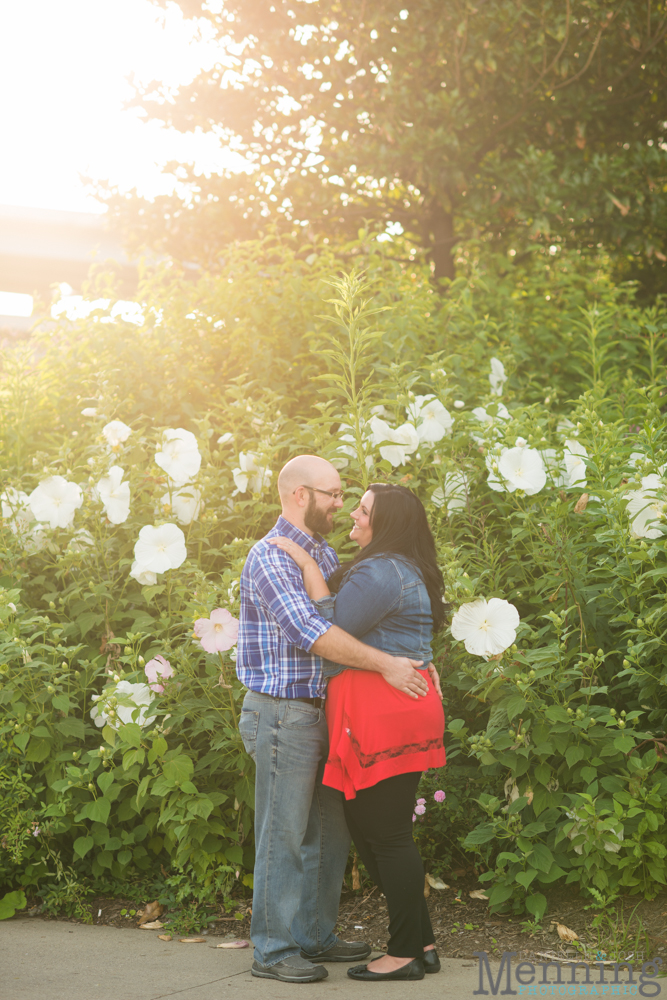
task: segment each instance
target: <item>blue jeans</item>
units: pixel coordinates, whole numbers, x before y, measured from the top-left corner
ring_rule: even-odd
[[[333,931],[336,922],[343,878],[351,840],[344,817],[342,793],[321,783],[328,750],[328,733],[324,711],[302,701],[276,698],[249,690],[245,697],[239,725],[244,745],[256,763],[255,830],[256,852],[251,929],[255,960],[267,967],[303,952],[312,956],[329,949],[338,941]]]

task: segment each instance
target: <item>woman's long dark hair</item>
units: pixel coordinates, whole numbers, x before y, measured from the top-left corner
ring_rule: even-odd
[[[421,573],[430,599],[434,632],[445,625],[447,607],[443,602],[444,584],[442,574],[437,564],[435,545],[423,505],[414,493],[399,484],[370,484],[368,490],[375,495],[370,514],[370,525],[372,529],[372,541],[350,561],[338,568],[327,582],[334,593],[340,585],[343,576],[349,569],[365,559],[382,553],[402,555],[412,562]]]

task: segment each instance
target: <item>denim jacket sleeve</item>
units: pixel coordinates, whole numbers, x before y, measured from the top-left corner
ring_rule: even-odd
[[[380,558],[370,558],[361,562],[345,579],[338,593],[313,602],[318,615],[359,639],[369,632],[400,603],[402,592],[401,578],[392,560]]]

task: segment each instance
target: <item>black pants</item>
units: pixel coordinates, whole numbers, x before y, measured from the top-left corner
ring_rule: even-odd
[[[389,914],[389,933],[388,954],[398,957],[414,958],[422,955],[424,947],[435,942],[424,894],[424,868],[412,834],[412,815],[420,772],[413,772],[388,778],[369,788],[357,792],[356,798],[345,802],[345,817],[357,851],[369,874],[386,898]]]

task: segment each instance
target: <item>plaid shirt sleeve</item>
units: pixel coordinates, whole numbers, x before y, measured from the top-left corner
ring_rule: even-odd
[[[302,573],[288,554],[273,545],[266,545],[253,568],[253,583],[259,600],[274,617],[279,628],[290,643],[309,653],[315,641],[328,631],[332,625],[317,613],[304,587]]]

